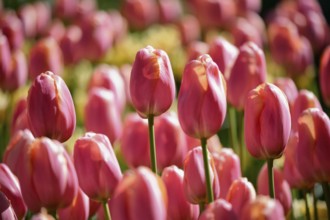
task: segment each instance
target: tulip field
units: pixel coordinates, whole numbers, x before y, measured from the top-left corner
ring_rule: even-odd
[[[313,0],[286,0],[272,1],[250,0],[128,0],[114,1],[90,0],[1,0],[0,5],[0,220],[173,220],[330,220],[330,9],[330,2]]]

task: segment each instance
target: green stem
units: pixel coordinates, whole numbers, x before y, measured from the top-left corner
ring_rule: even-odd
[[[205,172],[206,184],[207,189],[208,201],[210,203],[214,201],[213,194],[212,186],[211,182],[209,166],[208,159],[207,143],[207,139],[205,138],[201,138],[201,142],[203,154],[204,168]]]
[[[322,182],[322,184],[321,182],[322,186],[326,202],[327,207],[328,219],[329,220],[330,220],[330,191],[329,186],[327,182]]]
[[[306,216],[306,220],[310,220],[311,219],[309,207],[308,202],[307,193],[308,192],[304,191],[304,198],[305,202]]]
[[[199,215],[201,215],[205,208],[205,203],[203,202],[202,201],[199,205]]]
[[[231,141],[232,147],[235,151],[237,154],[239,150],[239,148],[237,140],[238,139],[237,134],[237,128],[236,115],[236,111],[234,107],[229,107],[229,113],[230,131]]]
[[[274,181],[273,164],[273,159],[268,159],[267,161],[268,173],[268,177],[269,193],[270,197],[274,199],[275,198],[274,185]]]
[[[103,206],[105,219],[107,220],[111,220],[111,217],[109,207],[107,202],[103,202],[102,204]]]
[[[49,214],[56,220],[58,220],[57,211],[56,210],[54,211],[50,211]]]
[[[242,111],[237,111],[238,115],[237,120],[239,131],[238,131],[240,136],[238,137],[239,143],[239,155],[241,167],[242,173],[244,170],[244,112]]]
[[[154,115],[149,115],[148,118],[148,123],[149,135],[150,153],[150,158],[151,162],[152,170],[156,175],[157,173],[157,167],[156,150],[155,142],[154,127]]]
[[[318,216],[317,201],[317,197],[315,193],[315,189],[313,187],[312,193],[313,191],[313,207],[314,213],[313,211],[314,215],[314,220],[318,220]]]

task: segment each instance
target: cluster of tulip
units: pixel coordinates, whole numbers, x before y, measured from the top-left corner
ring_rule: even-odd
[[[112,219],[116,220],[145,219],[234,219],[273,219],[280,220],[295,216],[293,200],[304,198],[306,219],[310,220],[312,207],[315,219],[330,218],[330,166],[327,158],[330,153],[330,121],[327,114],[330,103],[330,38],[329,28],[316,1],[310,0],[282,1],[267,19],[267,28],[259,13],[261,0],[187,0],[185,7],[190,13],[184,15],[180,0],[124,0],[120,11],[98,11],[94,0],[55,0],[51,8],[45,1],[21,5],[17,12],[1,9],[0,22],[0,101],[5,97],[7,102],[4,113],[0,111],[1,129],[0,162],[0,219]],[[162,36],[162,41],[146,41],[146,45],[131,43],[142,36],[131,37],[157,23],[164,25],[182,40],[172,43],[170,34]],[[174,53],[185,54],[185,60],[179,69],[180,61],[172,57]],[[292,198],[291,189],[297,189],[304,194]],[[328,213],[320,213],[323,209],[316,205],[326,203]],[[313,194],[314,206],[309,205],[308,194]],[[314,55],[321,57],[319,64],[313,65]],[[311,67],[319,68],[316,79]],[[253,161],[261,162],[260,166],[250,166]],[[321,197],[313,190],[322,188]],[[258,175],[255,179],[249,177],[248,172]],[[114,57],[125,57],[116,63]],[[229,133],[223,133],[227,126]]]

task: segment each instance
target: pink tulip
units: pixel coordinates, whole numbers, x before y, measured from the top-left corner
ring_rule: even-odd
[[[189,61],[197,59],[200,56],[204,54],[210,53],[210,56],[212,56],[210,51],[209,53],[209,45],[206,43],[202,41],[193,41],[187,45],[186,53],[187,55],[187,59],[188,63]],[[216,59],[214,58],[213,58],[214,60]],[[219,63],[218,66],[219,68]]]
[[[189,151],[185,159],[184,164],[184,189],[187,200],[191,203],[196,204],[204,203],[208,203],[209,199],[207,198],[206,183],[206,179],[205,175],[203,158],[202,151],[202,147],[196,147]],[[214,161],[213,157],[209,153],[208,162],[210,172],[210,176],[211,184],[213,189],[214,199],[219,198],[220,194],[220,186],[219,182],[215,168]]]
[[[242,176],[241,172],[240,163],[239,157],[234,153],[232,149],[227,148],[223,148],[219,153],[213,153],[214,163],[215,161],[215,167],[219,181],[221,190],[220,193],[220,198],[226,198],[227,193],[233,181],[241,177]]]
[[[225,39],[221,37],[216,37],[210,44],[210,48],[208,53],[209,53],[213,60],[218,66],[218,67],[222,74],[226,75],[227,72],[235,60],[238,54],[238,49],[233,45]]]
[[[234,220],[238,219],[238,218],[232,207],[232,205],[226,201],[222,199],[218,199],[208,205],[204,211],[201,214],[199,218],[199,220],[209,220],[214,219],[212,220],[221,219],[227,219]]]
[[[115,189],[118,183],[122,177],[122,174],[116,157],[108,138],[104,135],[89,132],[75,142],[74,149],[74,163],[77,173],[80,187],[86,194],[86,195],[92,199],[100,201],[105,202],[112,196]]]
[[[279,87],[286,96],[288,100],[288,105],[289,103],[290,111],[293,119],[293,109],[294,103],[296,99],[298,96],[298,91],[294,81],[290,78],[286,77],[275,78],[274,85],[278,87]]]
[[[261,15],[256,12],[251,11],[247,11],[243,16],[249,23],[255,27],[259,34],[263,43],[264,44],[268,43],[266,28],[265,20],[261,17]]]
[[[280,157],[282,155],[289,138],[291,127],[291,117],[288,102],[283,92],[279,88],[272,84],[268,83],[264,83],[249,92],[244,109],[245,113],[244,122],[244,133],[246,145],[249,152],[252,156],[261,159],[272,159]]]
[[[88,218],[92,218],[97,212],[99,209],[100,211],[101,203],[95,200],[93,200],[89,198],[89,214]]]
[[[11,171],[6,164],[0,163],[0,191],[5,194],[5,196],[9,199],[16,214],[18,218],[19,219],[23,219],[25,215],[27,212],[27,208],[25,204],[21,193],[21,189],[18,181],[16,177]]]
[[[73,101],[69,90],[62,78],[56,75],[48,71],[37,76],[30,88],[29,91],[27,100],[28,106],[27,114],[30,128],[35,137],[46,136],[61,142],[68,140],[72,135],[75,129],[76,123],[76,116]]]
[[[132,69],[130,83],[130,93],[133,105],[141,117],[147,118],[150,115],[157,116],[163,113],[169,109],[175,97],[175,83],[170,61],[168,56],[165,51],[153,48],[150,45],[137,52]]]
[[[198,206],[190,204],[187,200],[184,193],[184,172],[180,169],[174,165],[167,167],[163,170],[161,177],[165,184],[168,200],[167,219],[177,220],[184,219],[197,219],[198,215]]]
[[[7,195],[3,194],[0,190],[0,218],[6,220],[17,220],[17,217],[13,209],[9,200],[6,196]]]
[[[21,185],[22,194],[28,208],[33,212],[39,212],[42,206],[51,211],[52,211],[69,206],[72,203],[78,192],[78,181],[76,172],[69,156],[65,150],[62,144],[58,142],[45,137],[36,139],[30,144],[22,159],[23,161],[20,168],[22,170],[18,174],[18,178]]]
[[[181,44],[186,45],[187,45],[199,39],[201,35],[201,28],[198,20],[195,16],[189,15],[184,15],[177,23],[177,25],[176,25],[180,34]],[[193,59],[197,59],[197,56],[196,58]]]
[[[19,8],[18,14],[21,20],[23,29],[25,37],[31,38],[36,36],[37,30],[37,14],[35,8],[32,4],[26,4]]]
[[[80,27],[78,26],[73,25],[69,27],[68,27],[64,35],[59,41],[59,45],[61,49],[63,57],[63,60],[64,64],[68,65],[69,64],[73,64],[79,61],[80,57],[79,51],[77,47],[79,46],[79,43],[82,37],[82,31]]]
[[[24,32],[22,23],[20,19],[19,19],[14,11],[9,11],[9,10],[1,14],[0,19],[0,29],[5,36],[7,37],[10,47],[13,51],[22,47],[24,39]]]
[[[248,12],[251,11],[259,12],[261,8],[261,0],[236,0],[236,6],[239,12],[239,13],[243,14]]]
[[[10,135],[12,138],[15,134],[17,132],[20,130],[29,129],[29,127],[27,115],[27,102],[26,98],[21,98],[23,99],[18,100],[13,110],[12,118],[10,126]]]
[[[182,10],[181,2],[178,0],[161,0],[158,2],[159,12],[159,17],[160,23],[164,23],[164,24],[168,23],[172,23],[178,20],[183,13],[183,8]]]
[[[44,35],[46,36],[44,37],[49,37],[54,38],[58,43],[65,34],[66,30],[66,29],[62,21],[61,20],[57,20],[55,19],[49,26],[45,31]]]
[[[116,189],[112,199],[110,201],[110,211],[113,219],[120,220],[143,220],[147,219],[152,220],[165,220],[167,216],[167,202],[166,189],[164,184],[162,180],[155,174],[149,169],[144,167],[139,167],[139,168],[128,171],[118,185]]]
[[[132,103],[131,98],[129,91],[129,86],[130,78],[132,67],[130,64],[125,64],[120,67],[119,71],[124,81],[124,85],[126,98],[127,103],[131,104]]]
[[[56,16],[61,18],[65,18],[69,19],[74,17],[76,13],[79,0],[55,0],[54,5],[54,9]]]
[[[251,22],[244,18],[238,18],[234,23],[232,27],[231,28],[231,33],[234,39],[234,44],[238,47],[242,46],[245,43],[250,41],[255,43],[258,47],[262,48],[263,44],[263,37],[257,28],[257,27],[250,23]]]
[[[242,220],[253,220],[257,219],[270,220],[285,220],[285,217],[283,209],[281,205],[278,201],[265,196],[258,196],[257,198],[250,203],[246,205],[241,214],[239,219]]]
[[[254,188],[251,182],[250,182],[244,177],[245,178],[240,178],[234,181],[233,182],[230,187],[227,194],[226,199],[229,203],[231,203],[233,209],[237,216],[240,216],[245,206],[253,201],[256,197],[256,193]]]
[[[275,168],[273,168],[274,176],[274,185],[275,197],[281,204],[283,208],[285,216],[289,213],[292,205],[292,199],[291,194],[290,187],[288,183],[284,178],[283,174],[279,169]],[[269,195],[268,186],[268,181],[267,164],[264,164],[259,173],[257,183],[257,188],[258,194],[263,195]]]
[[[66,208],[58,210],[58,215],[60,220],[75,219],[87,220],[89,216],[89,199],[87,195],[83,193],[83,192],[80,188],[76,197],[70,206]]]
[[[308,181],[321,182],[325,182],[329,181],[330,168],[329,161],[328,157],[330,148],[325,143],[329,143],[330,139],[330,122],[328,116],[321,110],[314,108],[309,108],[303,112],[300,116],[298,120],[298,126],[297,126],[299,138],[297,146],[296,161],[297,159],[297,167],[300,172],[304,178]]]
[[[125,38],[128,32],[128,24],[127,20],[123,17],[119,11],[115,10],[111,10],[108,14],[112,22],[111,24],[113,27],[113,37],[114,43],[118,43],[119,42],[124,38]]]
[[[85,113],[84,117],[86,130],[89,131],[105,134],[109,139],[112,144],[120,137],[122,130],[122,124],[118,107],[116,102],[115,97],[113,92],[102,88],[94,88],[89,92],[87,102],[85,106]]]
[[[42,35],[46,32],[47,29],[50,24],[51,20],[51,9],[50,5],[46,2],[42,2],[38,1],[40,2],[35,2],[33,5],[37,14],[36,28],[37,34]]]
[[[182,128],[187,135],[197,138],[208,138],[213,135],[216,134],[222,125],[226,114],[226,88],[224,79],[215,62],[214,63],[209,55],[202,55],[196,60],[192,60],[185,66],[181,86],[178,97],[178,114],[180,123]]]
[[[329,107],[330,107],[330,87],[327,82],[329,82],[330,76],[330,46],[328,46],[324,51],[322,54],[320,65],[319,79],[319,83],[321,91],[322,98],[325,104]]]
[[[10,75],[11,65],[11,53],[8,40],[6,36],[0,33],[0,85],[1,87],[5,86],[5,82],[8,77],[9,73]]]

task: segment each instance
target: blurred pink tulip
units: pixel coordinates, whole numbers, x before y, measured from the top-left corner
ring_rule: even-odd
[[[193,204],[208,203],[209,199],[207,198],[206,183],[206,179],[205,175],[203,158],[202,151],[202,147],[196,147],[189,151],[185,159],[184,164],[184,189],[185,195],[188,201]],[[210,172],[210,176],[211,184],[213,189],[214,199],[219,198],[220,194],[220,186],[216,171],[215,169],[214,160],[210,153],[208,160],[208,164]]]
[[[275,197],[281,204],[283,208],[285,216],[286,215],[287,215],[291,209],[292,203],[292,198],[289,184],[288,183],[284,178],[283,174],[279,169],[275,168],[273,168],[274,176],[274,185]],[[259,195],[269,195],[268,186],[268,181],[267,164],[264,164],[259,173],[257,183],[257,190]]]
[[[240,160],[238,156],[234,153],[232,149],[226,148],[222,148],[220,152],[218,153],[214,153],[212,154],[214,159],[215,167],[219,181],[220,185],[220,198],[226,198],[227,193],[233,181],[240,178],[242,176],[241,171],[240,164]]]
[[[107,136],[112,144],[114,144],[116,140],[120,137],[122,130],[122,125],[120,113],[116,102],[115,97],[113,92],[102,88],[94,88],[89,92],[87,102],[85,106],[85,113],[84,117],[85,125],[86,130],[98,133],[101,133]]]
[[[83,193],[83,192],[80,188],[76,197],[73,201],[71,205],[68,207],[63,209],[59,209],[58,212],[59,220],[78,219],[83,220],[87,220],[89,216],[89,199],[87,195]]]
[[[285,220],[285,217],[283,209],[281,205],[278,201],[265,196],[257,196],[257,198],[250,203],[246,205],[241,214],[239,219],[242,220],[254,220],[258,219],[269,220]]]
[[[187,62],[197,59],[200,56],[209,52],[209,45],[206,43],[202,41],[193,41],[187,45],[186,53],[187,55]],[[212,56],[211,54],[210,52],[210,56]]]
[[[63,57],[63,60],[64,64],[68,65],[69,64],[73,64],[79,61],[80,57],[79,51],[77,47],[79,46],[79,43],[82,37],[82,31],[79,26],[73,25],[68,27],[64,35],[59,41],[59,46],[61,49]]]
[[[172,23],[178,20],[183,13],[183,8],[182,10],[181,2],[178,0],[160,0],[159,2],[158,0],[159,14],[159,19],[160,23],[166,24],[167,23]]]
[[[50,25],[47,28],[44,33],[45,37],[49,37],[54,38],[58,43],[65,34],[66,30],[66,29],[62,21],[57,19],[54,19]]]
[[[7,220],[17,220],[17,217],[13,209],[9,200],[6,196],[7,195],[3,194],[0,190],[0,219]]]
[[[275,86],[279,87],[286,96],[288,100],[288,102],[290,109],[291,114],[293,120],[293,109],[294,103],[296,99],[298,96],[298,91],[294,81],[291,78],[287,77],[281,77],[275,79],[274,84]],[[293,128],[293,125],[292,126]]]
[[[12,138],[15,134],[17,132],[20,130],[29,129],[29,126],[27,116],[27,102],[26,98],[21,98],[23,99],[18,100],[13,110],[12,118],[10,126],[10,135]]]
[[[180,34],[181,42],[182,45],[187,45],[194,41],[199,40],[199,39],[201,35],[201,28],[199,22],[195,16],[189,15],[185,15],[178,21],[176,25]],[[193,59],[197,59],[197,56],[196,58]]]
[[[172,166],[166,167],[163,171],[161,177],[164,182],[166,189],[168,200],[167,219],[175,220],[188,219],[197,219],[199,212],[198,205],[193,205],[188,202],[185,196],[184,191],[184,172],[176,166],[172,164]]]
[[[238,219],[238,218],[232,207],[232,205],[223,199],[218,199],[213,202],[207,205],[206,209],[202,212],[199,218],[199,220],[208,220],[227,219],[234,220]]]
[[[9,200],[11,203],[16,215],[18,219],[23,219],[25,215],[27,212],[27,208],[24,201],[21,193],[21,189],[19,183],[17,179],[6,164],[0,163],[0,191],[5,194],[5,195]]]
[[[226,199],[229,203],[231,203],[233,210],[239,218],[245,206],[255,200],[256,196],[256,192],[252,183],[247,180],[248,179],[244,177],[236,180],[232,182],[227,194]]]
[[[262,1],[260,0],[235,0],[237,9],[240,14],[249,13],[247,12],[252,11],[259,12],[261,8],[261,5]]]
[[[287,99],[282,91],[274,85],[269,83],[264,83],[249,92],[244,109],[245,114],[244,119],[244,135],[247,148],[250,154],[254,157],[261,159],[272,159],[280,157],[283,153],[286,145],[288,141],[291,129],[291,119],[289,107]]]
[[[150,115],[157,116],[163,113],[169,109],[175,97],[175,83],[170,61],[168,56],[165,51],[159,49],[155,49],[151,46],[147,46],[137,52],[132,69],[130,81],[130,93],[133,105],[141,117],[147,118]]]
[[[111,24],[113,27],[113,37],[114,43],[118,43],[119,42],[124,38],[125,38],[128,32],[128,24],[126,19],[121,15],[119,11],[115,10],[111,10],[108,14],[109,14],[109,18],[111,19]]]
[[[43,35],[46,31],[51,21],[51,9],[50,5],[46,2],[42,2],[38,1],[40,2],[35,2],[33,5],[37,14],[36,29],[38,35]]]
[[[69,19],[74,17],[76,13],[79,0],[55,0],[54,3],[54,12],[56,16],[63,19],[64,18]]]
[[[131,98],[129,91],[129,86],[130,78],[132,67],[132,65],[130,64],[125,64],[120,67],[119,71],[123,79],[124,83],[125,92],[126,98],[127,103],[130,104],[132,103]]]
[[[11,65],[11,53],[8,40],[6,36],[1,33],[0,34],[0,85],[1,87],[5,86],[5,82],[8,77],[9,73],[10,75]]]
[[[40,74],[47,71],[50,71],[58,75],[61,75],[63,67],[62,54],[61,50],[57,42],[53,38],[49,37],[48,37],[38,41],[36,44],[34,44],[30,51],[29,58],[29,74],[31,79],[34,79]]]
[[[35,137],[46,136],[61,142],[68,140],[72,135],[75,129],[76,123],[76,117],[74,104],[69,90],[62,78],[56,75],[48,71],[37,76],[34,81],[29,90],[27,101],[27,114],[30,128]]]
[[[165,220],[167,217],[167,201],[166,188],[164,182],[155,174],[149,169],[145,167],[139,167],[139,168],[127,171],[116,189],[112,199],[110,201],[110,211],[113,219],[120,220],[143,220],[147,219],[152,220]]]
[[[325,104],[329,107],[330,107],[330,87],[328,81],[329,83],[330,77],[330,46],[328,46],[324,51],[321,56],[320,66],[319,77],[319,84],[321,92],[322,98]]]
[[[178,113],[180,124],[184,132],[188,135],[197,138],[208,138],[218,132],[224,121],[226,113],[226,84],[223,77],[216,64],[209,55],[201,55],[198,59],[190,61],[185,67],[178,97]]]
[[[0,29],[5,36],[7,37],[11,50],[13,51],[22,47],[24,40],[24,35],[23,24],[14,11],[13,11],[8,10],[0,14]]]
[[[253,25],[255,24],[251,24],[250,21],[244,18],[238,18],[233,24],[231,28],[231,33],[233,37],[234,44],[238,47],[242,46],[245,43],[250,41],[255,43],[258,47],[262,48],[263,44],[263,37],[257,28],[258,27]]]
[[[249,91],[265,81],[266,79],[266,66],[265,57],[263,52],[255,43],[251,42],[247,42],[239,48],[239,52],[233,65],[228,74],[227,79],[227,85],[228,87],[227,96],[229,103],[239,110],[243,109],[246,101],[246,97]]]
[[[21,6],[18,11],[18,16],[19,16],[22,23],[22,26],[24,31],[25,37],[32,38],[36,36],[37,32],[37,20],[38,20],[36,11],[35,7],[31,4],[25,4]]]
[[[102,202],[106,202],[110,198],[111,198],[116,187],[122,177],[122,174],[116,157],[108,138],[105,135],[89,132],[76,141],[74,147],[74,164],[76,169],[80,187],[89,198]]]

